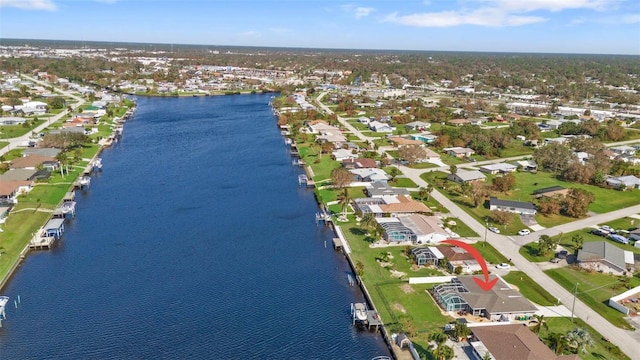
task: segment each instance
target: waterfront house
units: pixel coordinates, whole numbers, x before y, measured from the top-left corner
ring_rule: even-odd
[[[539,336],[529,329],[528,324],[510,324],[494,324],[483,326],[475,326],[470,328],[472,335],[468,342],[476,359],[480,359],[489,358],[495,360],[529,359],[544,360],[580,360],[579,354],[563,355],[557,355],[545,344],[540,340]]]
[[[495,197],[490,197],[489,205],[489,209],[493,211],[494,210],[506,211],[523,215],[536,215],[536,208],[535,204],[528,202],[523,202],[508,200],[502,200]]]
[[[459,170],[454,174],[449,174],[447,177],[448,179],[457,183],[471,182],[478,181],[483,181],[487,178],[484,174],[477,170]]]
[[[355,207],[357,212],[362,215],[367,213],[371,213],[376,217],[380,217],[389,216],[394,217],[404,214],[425,213],[429,213],[432,211],[423,203],[412,199],[406,195],[397,195],[393,196],[387,195],[368,198],[359,198],[354,200]]]
[[[449,238],[448,234],[442,227],[438,218],[434,216],[427,216],[419,214],[414,214],[410,215],[400,216],[389,218],[376,218],[377,223],[384,229],[383,238],[389,242],[405,242],[409,241],[418,244],[433,244],[438,243]]]
[[[23,151],[23,156],[33,155],[37,155],[42,156],[55,158],[61,151],[60,149],[52,148],[28,148]]]
[[[30,155],[16,158],[10,161],[10,167],[16,169],[21,169],[19,168],[34,170],[41,166],[51,171],[52,171],[58,168],[58,162],[55,158],[37,155]]]
[[[517,167],[517,166],[507,163],[499,163],[495,164],[491,164],[480,166],[479,170],[482,172],[492,174],[496,174],[500,173],[503,174],[510,173],[516,171]]]
[[[411,249],[411,254],[413,257],[415,262],[417,266],[433,265],[438,266],[440,261],[446,257],[442,254],[437,247],[430,246],[428,247],[416,247]]]
[[[376,181],[378,182],[373,182],[369,184],[365,187],[365,192],[368,197],[370,197],[393,196],[402,195],[409,196],[410,192],[405,188],[397,188],[389,186],[386,182],[380,182]]]
[[[359,156],[356,154],[354,154],[352,150],[344,149],[337,149],[339,150],[335,150],[332,154],[332,156],[336,161],[340,161],[351,160],[355,159]]]
[[[586,242],[578,252],[577,258],[579,267],[608,274],[621,275],[634,269],[634,256],[633,252],[624,250],[606,241],[598,241],[594,242]]]
[[[38,170],[34,169],[11,169],[0,175],[0,181],[30,181],[34,180],[37,176]]]
[[[497,283],[488,291],[484,291],[475,281],[471,275],[457,276],[449,283],[445,283],[434,286],[431,292],[437,303],[446,311],[465,311],[471,315],[483,317],[493,321],[509,321],[524,317],[529,318],[537,311],[537,307],[530,302],[520,293],[498,277]]]
[[[10,205],[15,204],[19,201],[17,199],[19,195],[25,194],[32,190],[34,185],[34,181],[6,180],[0,182],[0,204],[5,205]]]

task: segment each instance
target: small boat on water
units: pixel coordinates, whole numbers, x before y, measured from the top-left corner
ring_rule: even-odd
[[[367,320],[367,312],[366,305],[363,303],[355,303],[353,307],[354,311],[355,319],[361,321]]]

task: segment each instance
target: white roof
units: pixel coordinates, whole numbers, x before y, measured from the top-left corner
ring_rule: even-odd
[[[624,253],[624,257],[626,265],[627,264],[634,264],[634,253],[630,251],[626,251],[625,249]]]
[[[435,247],[428,247],[429,249],[432,253],[437,259],[443,259],[444,257],[444,255]]]

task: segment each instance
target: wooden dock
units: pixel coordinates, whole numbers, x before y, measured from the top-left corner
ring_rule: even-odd
[[[30,242],[29,247],[32,249],[50,249],[53,245],[55,242],[56,238],[52,236],[34,236],[34,237]]]

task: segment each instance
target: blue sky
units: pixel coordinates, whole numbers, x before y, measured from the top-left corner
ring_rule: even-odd
[[[0,38],[11,38],[160,43],[255,46],[368,49],[474,51],[628,54],[640,55],[640,0],[400,0],[348,1],[326,0],[24,0],[0,0]]]

